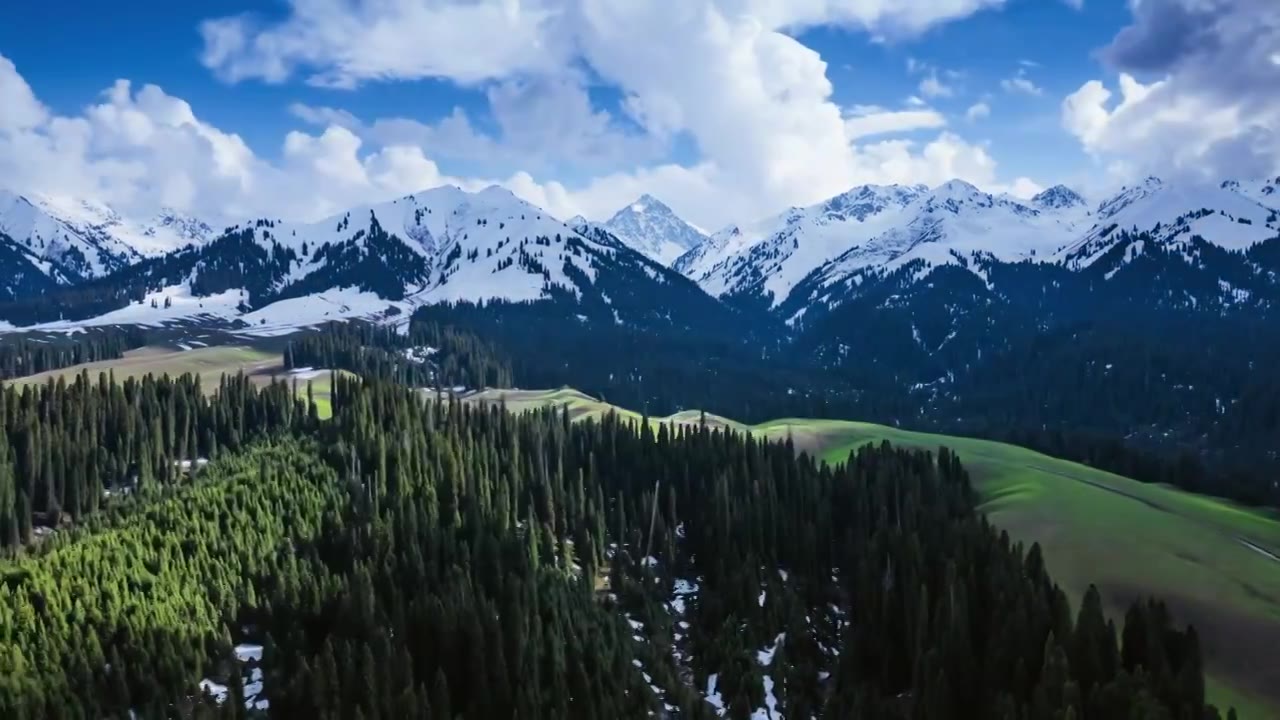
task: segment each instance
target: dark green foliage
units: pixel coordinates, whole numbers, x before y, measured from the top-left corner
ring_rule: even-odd
[[[1160,603],[1135,605],[1120,644],[1088,600],[1076,621],[1034,547],[1026,553],[975,513],[967,474],[954,456],[867,446],[833,469],[780,444],[702,427],[638,427],[615,416],[576,424],[554,409],[517,417],[499,408],[433,403],[394,383],[335,377],[332,421],[314,424],[284,384],[257,391],[242,379],[227,380],[207,402],[184,380],[89,388],[86,382],[44,389],[43,404],[68,408],[64,418],[41,414],[8,390],[5,422],[43,436],[120,417],[119,437],[181,437],[202,429],[218,459],[193,477],[155,478],[136,496],[85,518],[0,565],[0,717],[242,717],[240,679],[260,669],[269,716],[319,718],[644,718],[671,707],[687,718],[715,717],[702,695],[712,682],[732,718],[745,718],[771,700],[791,716],[882,718],[1201,718],[1204,712],[1198,641],[1193,631],[1178,631]],[[195,687],[202,676],[233,687],[222,709]],[[263,660],[241,667],[231,656],[239,641],[264,645]],[[176,450],[124,456],[153,475]],[[0,478],[13,466],[0,442]]]
[[[287,369],[306,367],[339,369],[415,387],[452,388],[510,387],[513,379],[509,364],[488,344],[471,334],[429,323],[412,323],[404,335],[394,329],[361,322],[333,322],[318,331],[290,341],[284,353],[284,364]]]
[[[1177,251],[1155,244],[1148,236],[1123,234],[1110,253],[1082,272],[1043,264],[963,261],[962,265],[927,269],[914,263],[889,274],[868,273],[858,285],[826,287],[818,276],[801,283],[794,296],[840,298],[839,307],[784,303],[772,315],[799,320],[788,328],[757,307],[750,312],[679,295],[654,308],[653,293],[629,292],[640,273],[601,274],[593,293],[530,304],[493,303],[422,307],[415,318],[474,332],[509,356],[515,381],[522,387],[573,386],[614,403],[663,415],[695,406],[749,423],[788,416],[854,418],[917,429],[1011,441],[1148,482],[1159,482],[1256,504],[1280,505],[1274,437],[1280,432],[1280,385],[1264,368],[1280,365],[1280,295],[1274,280],[1280,272],[1280,239],[1258,244],[1247,253],[1229,252],[1193,237]]]
[[[121,358],[126,351],[145,345],[145,333],[136,328],[111,328],[95,329],[69,336],[52,336],[39,338],[17,334],[0,336],[0,379],[21,377],[89,362]]]
[[[0,442],[8,452],[0,470],[0,553],[31,537],[34,526],[44,531],[76,522],[106,506],[127,502],[128,496],[157,494],[186,475],[182,465],[199,465],[194,461],[241,449],[247,442],[280,429],[309,423],[305,407],[283,383],[259,392],[245,376],[223,377],[213,398],[206,395],[197,376],[130,379],[118,385],[105,373],[93,379],[84,371],[69,384],[61,379],[40,386],[6,387],[0,393]]]

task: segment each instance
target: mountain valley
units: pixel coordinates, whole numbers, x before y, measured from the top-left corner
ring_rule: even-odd
[[[296,606],[270,578],[328,577],[338,585],[395,587],[373,561],[382,538],[412,536],[436,548],[491,545],[534,595],[610,639],[610,650],[572,647],[573,658],[605,657],[636,684],[574,679],[585,716],[777,717],[815,707],[837,715],[869,703],[893,714],[907,686],[943,688],[921,655],[900,659],[844,620],[858,616],[870,626],[923,628],[862,587],[923,582],[938,619],[951,612],[941,569],[917,578],[906,559],[880,569],[878,552],[905,559],[909,542],[929,542],[927,567],[944,567],[948,547],[971,541],[1006,587],[1026,568],[1029,618],[1081,616],[1053,630],[1038,618],[1030,635],[1105,636],[1104,614],[1130,637],[1147,621],[1197,661],[1203,641],[1210,699],[1260,717],[1280,705],[1256,659],[1275,628],[1257,594],[1181,588],[1207,553],[1230,565],[1231,582],[1273,587],[1274,516],[1193,493],[1264,506],[1280,506],[1278,379],[1258,369],[1280,366],[1280,234],[1271,182],[1186,186],[1151,179],[1094,205],[1062,186],[1021,201],[954,180],[939,187],[859,187],[818,204],[704,235],[656,199],[644,196],[604,222],[558,219],[496,186],[472,193],[448,185],[306,223],[263,217],[213,231],[196,219],[77,221],[19,199],[0,220],[0,256],[13,278],[0,306],[7,401],[15,413],[72,405],[174,425],[140,455],[113,429],[107,456],[66,455],[77,469],[58,482],[41,453],[0,457],[0,538],[38,547],[37,528],[85,554],[53,518],[155,535],[154,522],[189,523],[170,503],[162,516],[97,511],[205,493],[232,533],[220,541],[254,568],[215,609],[196,602],[226,567],[196,568],[167,550],[164,611],[134,610],[160,638],[169,612],[188,613],[200,633],[222,635],[218,618],[237,617],[211,654],[236,660],[195,674],[216,703],[281,716],[376,706],[328,667],[334,656],[370,650],[372,669],[383,652],[362,639],[374,628],[434,627],[420,608],[401,619],[382,589],[360,606],[311,606],[302,626],[269,608]],[[397,703],[461,703],[480,715],[527,704],[556,717],[579,716],[553,699],[520,699],[500,676],[475,684],[412,672]],[[92,671],[83,691],[31,671],[54,695],[86,706],[151,708],[184,691],[191,672],[160,678],[131,669],[131,687],[106,691],[112,674]],[[819,549],[841,521],[822,513],[812,539],[800,518],[818,504],[847,515],[907,501],[906,528],[880,527],[877,541],[850,537],[830,559]],[[465,609],[476,664],[529,672],[548,637],[510,650]],[[482,491],[447,473],[423,486],[411,468],[428,454],[438,468],[458,461],[434,441],[401,455],[406,439],[445,437],[474,461]],[[263,503],[298,496],[296,532],[232,509],[253,478]],[[45,594],[64,561],[35,552],[11,570]],[[28,437],[14,414],[9,435],[73,448],[78,427],[39,413],[46,434]],[[244,542],[261,524],[267,546],[304,546],[303,575]],[[309,637],[334,612],[361,620],[350,641]],[[485,607],[503,602],[503,624],[534,611],[476,579]],[[1169,596],[1175,617],[1214,629],[1207,641],[1175,629],[1163,604],[1142,605],[1147,593]],[[1205,692],[1164,676],[1166,705],[1198,707]],[[899,667],[876,687],[829,680],[888,662]],[[205,480],[189,485],[165,467],[217,455]],[[1009,691],[998,678],[992,690],[960,693],[975,707],[994,708]],[[98,406],[91,373],[113,372],[121,392]],[[125,560],[75,555],[105,577],[124,578]],[[848,495],[831,471],[860,473],[872,498]],[[442,569],[400,555],[395,573],[426,576]],[[897,500],[882,476],[909,477],[910,501]],[[511,478],[485,464],[498,456],[524,458]],[[965,654],[952,649],[937,671],[964,675]],[[484,389],[576,386],[609,404],[566,390],[544,393]],[[443,579],[436,602],[472,607]],[[512,393],[511,417],[476,399]],[[1127,522],[1142,524],[1121,552],[1108,553]],[[711,559],[733,545],[747,549],[731,568]],[[344,689],[322,702],[298,680]],[[5,495],[5,471],[33,481]],[[961,583],[980,598],[996,592],[972,578]],[[1066,589],[1041,577],[1046,556]],[[1180,508],[1177,531],[1155,506]],[[102,499],[93,490],[97,476],[114,478]],[[44,635],[17,635],[25,648],[41,647]],[[67,658],[95,652],[67,639]],[[944,516],[953,535],[925,531]],[[723,529],[692,517],[733,517]],[[1152,550],[1178,532],[1177,551]],[[785,517],[764,497],[787,497]],[[1041,659],[1045,642],[1017,651]],[[890,516],[859,516],[868,530]]]

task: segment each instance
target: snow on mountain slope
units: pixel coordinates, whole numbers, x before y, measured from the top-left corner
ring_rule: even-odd
[[[1280,206],[1280,182],[1224,183],[1220,186],[1179,183],[1171,185],[1150,177],[1091,208],[1081,196],[1062,185],[1049,188],[1028,201],[986,193],[965,182],[954,180],[932,189],[861,187],[813,207],[792,210],[763,224],[769,231],[744,232],[735,226],[715,234],[703,246],[678,259],[674,267],[694,279],[711,294],[766,299],[775,309],[793,293],[792,308],[818,301],[838,302],[843,287],[851,288],[871,273],[887,273],[914,262],[918,278],[939,265],[959,265],[981,274],[986,261],[1061,263],[1072,269],[1083,269],[1105,254],[1124,233],[1154,232],[1158,242],[1197,237],[1227,250],[1243,250],[1280,235],[1276,209],[1266,204],[1274,196]]]
[[[628,206],[620,210],[601,226],[634,249],[659,263],[669,266],[679,257],[700,245],[707,239],[706,235],[677,216],[669,207],[647,193]]]
[[[974,268],[982,260],[1014,261],[1048,259],[1065,246],[1090,217],[1087,209],[1062,194],[1042,199],[1043,210],[1016,200],[985,193],[964,181],[954,180],[920,196],[892,216],[886,226],[871,234],[856,238],[844,252],[814,272],[796,292],[806,294],[806,302],[829,301],[841,286],[857,286],[867,272],[890,272],[915,261],[923,262],[916,274],[922,276],[939,265],[961,265]]]
[[[619,274],[645,282],[667,282],[660,268],[607,232],[582,234],[497,185],[473,194],[449,185],[382,203],[357,207],[319,222],[297,223],[261,218],[234,226],[210,241],[141,261],[97,282],[105,301],[100,302],[45,287],[27,295],[55,297],[58,302],[7,305],[5,319],[28,325],[73,321],[91,323],[189,324],[193,321],[266,323],[268,327],[308,324],[307,318],[363,317],[371,313],[395,317],[389,306],[406,314],[420,304],[444,302],[529,301],[551,298],[598,297],[604,290],[595,286],[603,268],[615,282]],[[24,255],[10,251],[7,242],[0,249],[0,266],[22,267]],[[120,305],[131,297],[144,297],[144,301]]]
[[[48,322],[23,329],[30,331],[70,331],[85,327],[116,325],[134,325],[153,328],[183,326],[239,328],[238,334],[265,337],[289,334],[301,328],[317,327],[334,320],[357,319],[395,324],[407,324],[415,303],[407,301],[388,301],[372,293],[350,288],[329,290],[302,297],[285,299],[245,313],[247,294],[243,289],[232,289],[206,296],[193,295],[188,283],[158,289],[126,307],[85,320]]]
[[[1222,183],[1220,188],[1234,191],[1249,198],[1262,205],[1274,210],[1280,210],[1280,177],[1261,180],[1245,181],[1228,180]]]
[[[317,223],[300,224],[266,220],[269,226],[253,228],[256,236],[294,250],[300,256],[283,283],[300,282],[323,269],[330,260],[323,247],[347,245],[360,249],[373,239],[375,225],[416,255],[425,271],[422,281],[404,291],[425,301],[533,300],[545,297],[550,286],[572,289],[576,282],[565,273],[566,264],[593,279],[595,273],[589,261],[569,247],[570,238],[582,243],[590,243],[567,225],[497,185],[472,194],[453,186],[443,186],[383,203],[357,207]]]
[[[1138,185],[1122,189],[1117,195],[1101,204],[1096,214],[1096,223],[1060,253],[1061,260],[1072,269],[1086,268],[1107,252],[1123,233],[1150,233],[1154,241],[1166,243],[1198,236],[1211,244],[1230,250],[1243,250],[1280,235],[1280,226],[1275,209],[1261,204],[1249,194],[1242,192],[1239,184],[1229,182],[1218,185],[1191,183],[1168,184],[1156,178],[1148,178]],[[1256,184],[1255,191],[1259,197],[1266,198],[1271,194],[1262,194],[1266,184]]]
[[[1088,204],[1078,193],[1062,185],[1057,185],[1041,192],[1034,196],[1028,204],[1038,209],[1050,211],[1084,207]]]
[[[814,270],[859,242],[888,230],[899,219],[901,211],[924,193],[925,187],[888,186],[861,186],[808,208],[793,208],[775,217],[744,229],[733,227],[716,234],[708,243],[708,251],[697,257],[682,258],[678,267],[711,294],[759,297],[776,306],[784,300],[797,283]]]
[[[315,223],[293,223],[263,218],[232,227],[228,234],[192,251],[156,259],[151,275],[164,280],[140,301],[80,323],[167,325],[201,322],[249,322],[252,332],[269,334],[338,318],[386,316],[392,307],[405,319],[420,304],[451,301],[535,300],[547,297],[558,288],[575,294],[596,277],[596,262],[625,248],[607,247],[584,237],[538,208],[495,186],[474,194],[448,185],[383,203],[360,206]]]
[[[40,194],[32,200],[50,214],[69,226],[85,233],[98,233],[109,237],[141,256],[150,257],[174,250],[188,244],[201,244],[215,237],[227,223],[211,218],[199,219],[172,209],[166,208],[147,218],[126,217],[102,203]]]
[[[147,256],[153,256],[193,242],[205,242],[216,232],[206,223],[173,211],[164,211],[145,221],[127,219],[102,203],[58,197],[35,195],[22,196],[0,189],[0,230],[45,264],[46,273],[61,271],[67,278],[55,278],[61,281],[96,278],[122,268]]]
[[[771,235],[779,226],[785,215],[766,218],[748,224],[738,225],[730,225],[712,234],[704,241],[680,256],[670,265],[673,269],[696,280],[708,274],[716,264]]]

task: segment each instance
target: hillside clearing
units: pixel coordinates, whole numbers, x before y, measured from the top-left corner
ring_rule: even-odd
[[[90,379],[96,381],[101,373],[112,373],[117,383],[132,378],[139,379],[147,375],[176,377],[186,373],[199,374],[204,392],[210,393],[216,390],[221,376],[243,372],[256,384],[264,385],[276,379],[297,383],[297,395],[305,398],[309,382],[318,414],[323,419],[331,416],[332,379],[329,369],[284,370],[281,353],[245,345],[177,349],[149,346],[126,352],[122,358],[81,364],[5,381],[14,386],[41,385],[61,378],[70,383],[82,372],[88,372]]]
[[[208,392],[217,387],[217,378],[225,374],[243,371],[248,374],[269,377],[272,371],[282,372],[281,355],[246,346],[222,346],[198,348],[187,350],[149,346],[127,352],[119,359],[90,362],[6,381],[17,386],[42,384],[60,377],[71,383],[81,372],[87,372],[94,381],[101,372],[113,373],[118,382],[130,378],[140,378],[149,374],[177,376],[187,373],[199,374]]]

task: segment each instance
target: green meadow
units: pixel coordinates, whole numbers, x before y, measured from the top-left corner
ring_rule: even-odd
[[[245,346],[217,346],[184,350],[156,347],[145,347],[126,352],[122,358],[81,364],[6,381],[13,385],[41,384],[62,378],[71,383],[82,371],[87,371],[93,380],[102,372],[113,373],[118,382],[131,377],[140,378],[148,374],[178,376],[189,372],[200,375],[208,391],[216,388],[218,379],[222,374],[243,371],[251,375],[281,368],[281,355]]]
[[[118,382],[147,375],[176,377],[187,373],[200,374],[203,388],[207,393],[215,390],[222,375],[243,372],[255,383],[266,384],[275,378],[297,383],[299,396],[305,397],[307,384],[311,383],[313,396],[320,418],[331,417],[332,378],[329,370],[317,370],[296,376],[283,368],[281,353],[244,345],[229,345],[196,348],[188,350],[149,346],[130,351],[118,359],[93,362],[8,380],[10,385],[41,385],[61,378],[70,383],[82,372],[88,372],[91,380],[97,380],[101,372],[111,373]]]

